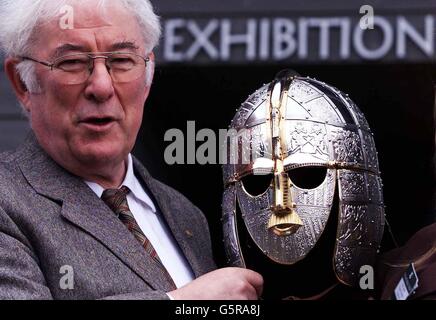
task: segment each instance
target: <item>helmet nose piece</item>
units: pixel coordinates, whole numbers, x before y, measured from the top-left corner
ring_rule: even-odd
[[[296,205],[293,203],[291,208],[287,208],[278,206],[271,208],[272,212],[268,224],[268,229],[271,229],[276,235],[281,236],[288,236],[295,233],[303,224],[303,223],[298,215],[295,210]]]
[[[295,233],[303,224],[295,209],[296,205],[292,199],[291,183],[287,173],[282,171],[283,172],[277,172],[274,176],[274,204],[271,208],[272,213],[268,223],[268,229],[272,229],[275,234],[279,236],[287,236]]]

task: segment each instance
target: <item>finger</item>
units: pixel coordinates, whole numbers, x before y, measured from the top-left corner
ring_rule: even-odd
[[[264,281],[262,275],[254,271],[247,269],[246,278],[248,282],[252,285],[255,290],[257,294],[257,296],[261,296],[261,295],[263,291],[263,287]]]
[[[258,300],[260,295],[259,296],[258,289],[253,286],[251,291],[251,295],[250,300]]]

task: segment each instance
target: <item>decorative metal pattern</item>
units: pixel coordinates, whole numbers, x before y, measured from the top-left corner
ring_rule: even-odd
[[[223,217],[222,221],[224,234],[227,236],[224,239],[225,247],[227,259],[228,264],[237,267],[246,267],[241,253],[240,248],[237,231],[236,220],[236,198],[235,187],[236,186],[232,185],[224,191],[223,198],[222,208],[223,212]]]

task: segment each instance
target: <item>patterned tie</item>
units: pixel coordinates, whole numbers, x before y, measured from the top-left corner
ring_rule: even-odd
[[[151,243],[144,234],[137,223],[132,213],[129,208],[126,195],[130,192],[129,187],[123,186],[119,189],[108,189],[103,192],[101,198],[112,210],[126,226],[130,232],[132,232],[135,237],[140,243],[171,284],[171,289],[173,290],[177,288],[173,280],[162,263]]]

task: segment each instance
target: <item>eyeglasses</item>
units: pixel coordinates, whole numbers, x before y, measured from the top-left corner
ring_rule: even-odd
[[[90,53],[80,53],[62,56],[51,62],[42,61],[29,57],[21,57],[22,60],[28,60],[39,63],[48,67],[54,72],[60,83],[67,84],[81,84],[87,81],[94,69],[94,59],[105,59],[105,64],[108,71],[112,78],[113,82],[118,83],[127,83],[135,80],[145,73],[147,64],[151,58],[141,56],[133,53],[123,52],[106,52]]]

